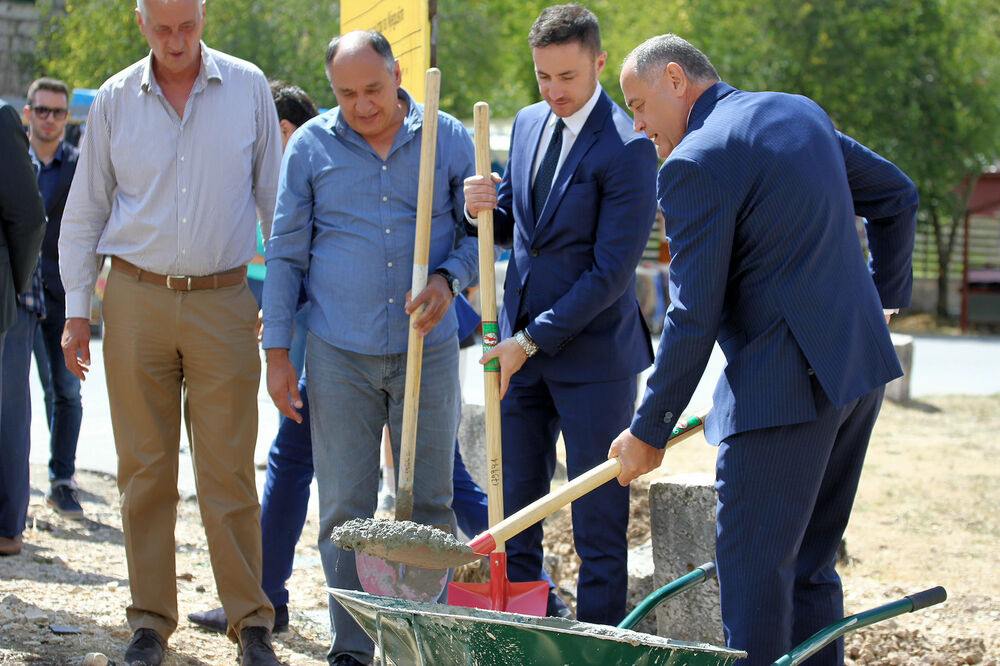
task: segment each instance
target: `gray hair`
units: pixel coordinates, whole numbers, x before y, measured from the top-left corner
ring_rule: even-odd
[[[137,0],[137,9],[144,19],[147,17],[146,4],[146,0]],[[200,6],[204,8],[207,0],[200,0]],[[164,0],[167,2],[176,1],[174,0]]]
[[[648,81],[651,76],[659,75],[670,62],[675,62],[682,68],[689,79],[699,83],[713,83],[720,80],[718,73],[706,55],[687,41],[674,34],[665,34],[648,39],[633,50],[625,59],[623,65],[631,61],[636,75],[642,80]]]

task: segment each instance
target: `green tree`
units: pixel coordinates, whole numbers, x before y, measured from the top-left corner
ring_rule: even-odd
[[[838,127],[896,163],[915,181],[921,196],[920,224],[931,231],[936,243],[938,270],[937,314],[946,318],[948,275],[958,227],[964,219],[971,190],[981,171],[1000,156],[1000,64],[995,54],[1000,50],[1000,14],[992,0],[827,0],[819,4],[794,0],[772,0],[756,13],[764,28],[765,60],[769,66],[767,87],[808,95],[826,109]]]
[[[323,58],[327,42],[339,32],[339,4],[331,2],[316,3],[311,0],[286,0],[279,2],[260,0],[210,0],[206,7],[206,23],[203,39],[211,47],[253,62],[270,78],[281,78],[303,87],[321,107],[331,105],[333,96],[325,76]],[[49,1],[43,5],[46,24],[40,32],[38,53],[34,65],[36,73],[53,75],[67,80],[73,87],[96,88],[112,75],[148,54],[148,46],[139,31],[134,11],[135,3],[129,0],[66,0],[64,12]]]

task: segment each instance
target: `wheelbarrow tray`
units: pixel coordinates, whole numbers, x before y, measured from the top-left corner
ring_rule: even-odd
[[[348,590],[328,588],[328,592],[349,612],[375,643],[377,653],[385,664],[387,659],[398,666],[545,666],[569,664],[576,666],[598,665],[675,666],[724,666],[746,656],[745,652],[705,644],[676,641],[629,630],[557,618],[525,616],[509,613],[436,604],[374,595]]]

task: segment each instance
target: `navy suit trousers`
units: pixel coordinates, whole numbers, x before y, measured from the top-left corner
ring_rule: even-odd
[[[512,378],[510,388],[501,402],[503,457],[504,509],[508,516],[549,492],[556,461],[555,443],[561,429],[565,443],[567,472],[570,480],[606,461],[610,443],[629,423],[634,410],[637,382],[635,377],[605,382],[571,383],[548,380],[532,372],[530,359]],[[577,592],[577,618],[582,621],[613,625],[624,619],[627,588],[627,530],[629,514],[629,490],[613,480],[578,499],[572,506],[574,544],[581,561]],[[537,581],[542,579],[542,525],[536,524],[507,542],[508,574],[511,581]]]
[[[838,409],[829,402],[816,380],[812,381],[818,414],[815,420],[799,424],[748,431],[729,437],[720,444],[717,467],[718,513],[717,560],[723,622],[728,646],[749,652],[748,666],[769,664],[825,626],[844,618],[841,582],[835,568],[837,552],[851,512],[870,435],[883,400],[883,386]],[[809,663],[816,666],[844,664],[842,638],[813,656]]]

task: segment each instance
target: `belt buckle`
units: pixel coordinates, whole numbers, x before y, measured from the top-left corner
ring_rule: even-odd
[[[190,291],[191,289],[192,277],[181,275],[166,275],[166,287],[173,290]],[[175,280],[187,283],[186,286],[175,286],[171,283]]]

